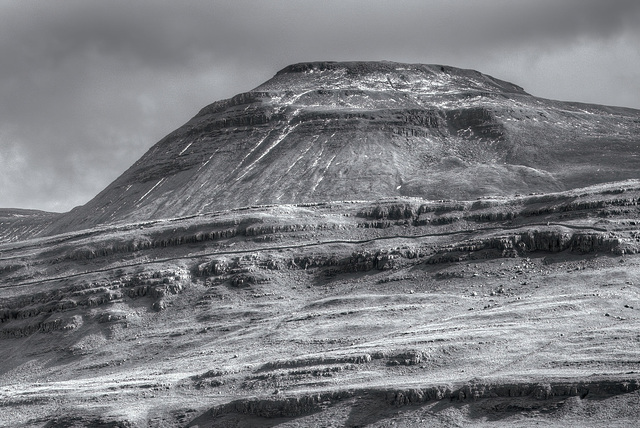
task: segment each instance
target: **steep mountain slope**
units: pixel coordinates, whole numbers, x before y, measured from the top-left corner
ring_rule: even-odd
[[[261,204],[299,203],[350,199],[367,200],[397,196],[412,196],[433,199],[471,199],[479,196],[564,190],[579,186],[638,177],[640,166],[640,112],[636,110],[551,101],[533,97],[515,85],[472,71],[436,65],[417,65],[382,62],[322,63],[290,65],[260,87],[204,108],[194,118],[151,148],[142,158],[90,202],[65,214],[47,233],[75,230],[103,223],[138,221],[181,216]]]

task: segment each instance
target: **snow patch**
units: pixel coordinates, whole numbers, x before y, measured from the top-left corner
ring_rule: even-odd
[[[248,165],[244,172],[238,177],[237,181],[241,180],[247,174],[254,168],[254,166],[272,150],[292,132],[299,126],[299,122],[297,125],[291,126],[287,125],[284,130],[284,131],[265,151],[265,152],[260,155],[255,161]]]
[[[329,161],[322,172],[322,173],[318,180],[315,184],[309,194],[313,194],[318,186],[323,180],[326,173],[337,156],[337,154],[336,153]]]
[[[165,177],[163,177],[148,191],[139,199],[135,202],[137,203],[140,202],[156,188],[160,185],[162,184],[165,179]]]
[[[318,140],[319,136],[320,135],[317,135],[308,147],[303,152],[288,168],[283,175],[286,176],[297,163],[299,161],[305,157],[305,156],[313,146],[314,143]]]
[[[193,143],[194,142],[190,142],[178,155],[179,156],[183,154]]]
[[[213,157],[219,150],[219,148],[217,148],[208,159],[207,161],[206,161],[200,166],[196,172],[198,172],[208,164]]]
[[[244,156],[232,173],[236,170],[241,167],[245,160],[267,139],[271,133],[271,130]]]

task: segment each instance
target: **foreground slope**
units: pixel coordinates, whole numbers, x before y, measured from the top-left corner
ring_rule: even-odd
[[[440,202],[404,197],[378,202],[346,202],[258,207],[173,219],[101,227],[0,245],[0,384],[0,426],[82,426],[282,426],[529,426],[537,423],[552,426],[630,426],[640,420],[640,352],[638,347],[640,319],[638,202],[640,181],[628,181],[550,194]]]
[[[381,62],[325,63],[294,64],[280,71],[275,77],[252,91],[207,106],[189,122],[157,143],[134,165],[86,205],[72,210],[47,230],[49,234],[82,229],[93,225],[184,216],[254,205],[297,203],[350,199],[370,200],[387,197],[406,196],[434,199],[472,199],[478,196],[557,191],[604,182],[636,178],[640,163],[637,153],[640,142],[640,113],[636,110],[552,101],[533,97],[517,86],[474,71],[442,66]]]

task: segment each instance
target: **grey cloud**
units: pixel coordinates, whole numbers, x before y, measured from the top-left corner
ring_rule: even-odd
[[[459,1],[277,1],[237,1],[231,2],[191,1],[187,3],[163,2],[42,2],[36,10],[16,10],[19,16],[6,18],[18,22],[5,28],[13,34],[3,40],[19,37],[18,44],[24,43],[36,61],[60,62],[71,56],[88,52],[135,61],[151,66],[172,66],[186,64],[200,53],[210,54],[215,61],[236,61],[259,62],[274,58],[286,60],[291,56],[313,55],[316,51],[354,56],[366,56],[386,52],[392,48],[416,50],[425,45],[437,49],[473,50],[483,45],[510,45],[554,38],[607,37],[625,29],[635,29],[640,13],[640,3],[633,1],[540,1],[532,2],[496,0],[479,2]]]

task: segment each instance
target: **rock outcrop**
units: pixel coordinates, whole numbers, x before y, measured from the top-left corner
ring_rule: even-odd
[[[418,405],[431,401],[474,401],[482,399],[497,400],[507,398],[514,399],[518,397],[532,402],[572,397],[584,398],[588,396],[599,399],[625,394],[640,389],[640,385],[637,379],[628,379],[580,381],[564,380],[546,382],[496,383],[472,382],[461,385],[437,385],[420,388],[407,388],[394,390],[370,389],[324,392],[313,394],[288,397],[262,398],[237,400],[221,406],[215,407],[192,421],[188,426],[215,426],[215,420],[227,414],[249,415],[267,419],[294,417],[321,411],[329,407],[350,399],[373,401],[377,411],[386,407],[395,408],[413,405]],[[556,403],[558,408],[562,407],[564,400]]]

